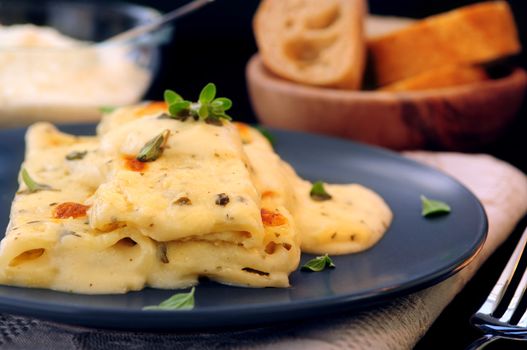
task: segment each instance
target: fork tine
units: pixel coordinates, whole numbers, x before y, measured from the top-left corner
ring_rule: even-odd
[[[522,316],[519,322],[518,321],[518,326],[523,328],[527,327],[527,310]]]
[[[495,311],[505,292],[508,287],[517,268],[521,257],[527,242],[527,228],[523,233],[521,238],[502,273],[498,281],[483,304],[477,312],[490,315]]]
[[[527,288],[527,268],[523,273],[522,277],[506,310],[502,317],[500,318],[500,322],[509,323]]]

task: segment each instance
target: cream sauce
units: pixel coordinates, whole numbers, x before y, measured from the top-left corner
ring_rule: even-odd
[[[98,128],[98,137],[78,137],[61,133],[49,124],[39,123],[30,128],[26,137],[27,149],[23,166],[36,182],[48,185],[53,189],[28,194],[23,180],[13,203],[10,224],[0,246],[0,283],[86,293],[121,293],[149,286],[160,288],[178,288],[196,284],[200,276],[207,276],[222,283],[256,287],[285,287],[289,285],[288,274],[299,266],[300,249],[313,253],[347,254],[369,248],[381,238],[392,220],[391,211],[379,195],[360,185],[324,185],[333,198],[318,202],[308,196],[312,184],[300,178],[291,167],[280,159],[266,139],[256,129],[230,123],[220,126],[189,120],[185,122],[159,117],[165,110],[165,105],[156,103],[124,108],[106,117]],[[129,163],[147,142],[164,130],[171,131],[162,154],[157,160],[130,167]],[[64,218],[56,215],[56,208],[67,202],[89,207],[87,216]],[[71,152],[83,153],[78,159],[66,159]],[[218,202],[218,194],[225,194],[229,201]]]

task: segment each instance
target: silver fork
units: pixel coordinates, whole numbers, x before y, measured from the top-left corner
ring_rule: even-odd
[[[522,254],[525,250],[527,242],[527,228],[526,228],[498,281],[481,307],[471,318],[471,323],[485,333],[483,337],[477,340],[467,347],[467,350],[474,350],[481,349],[490,343],[501,338],[504,339],[527,340],[527,312],[524,313],[517,324],[512,324],[511,319],[519,304],[527,288],[527,270],[523,272],[521,279],[507,308],[503,315],[499,318],[494,317],[493,315],[501,301],[518,267]]]

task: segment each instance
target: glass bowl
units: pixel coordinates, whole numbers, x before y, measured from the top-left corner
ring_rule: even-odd
[[[130,28],[157,19],[161,14],[157,11],[147,7],[123,3],[47,1],[1,1],[0,6],[0,94],[0,126],[26,125],[33,122],[45,120],[60,123],[84,122],[98,120],[101,107],[125,105],[140,101],[150,84],[159,66],[161,44],[170,39],[171,28],[144,35],[133,42],[99,46],[93,45]]]

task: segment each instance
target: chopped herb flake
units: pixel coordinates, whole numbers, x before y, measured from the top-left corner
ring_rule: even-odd
[[[166,143],[171,132],[167,129],[147,142],[140,151],[136,158],[139,162],[147,162],[154,161],[160,157],[163,152]]]
[[[105,114],[109,114],[111,113],[117,109],[117,107],[111,106],[101,106],[99,109],[100,113]]]
[[[87,153],[86,149],[85,151],[73,151],[69,153],[65,156],[66,160],[80,160],[84,158],[87,154]]]
[[[167,254],[167,247],[166,243],[161,242],[163,243],[158,243],[158,256],[161,262],[165,264],[169,263],[169,260]]]
[[[319,272],[323,270],[327,267],[328,268],[335,268],[335,265],[332,260],[329,256],[330,255],[326,254],[322,256],[319,256],[309,261],[305,264],[302,266],[302,270],[306,271]]]
[[[446,203],[438,200],[429,199],[423,195],[421,195],[422,209],[422,216],[427,217],[437,215],[448,214],[451,210],[450,206]]]
[[[174,201],[174,204],[182,206],[191,205],[192,205],[192,201],[187,197],[181,197]]]
[[[166,311],[175,310],[189,310],[194,308],[195,300],[194,296],[195,292],[195,287],[191,287],[193,288],[187,293],[180,293],[176,294],[160,303],[159,305],[154,305],[143,307],[143,310],[168,310]]]
[[[44,190],[52,190],[51,186],[44,184],[37,183],[37,182],[33,180],[25,168],[23,168],[21,172],[22,179],[25,184],[27,188],[27,193],[32,193]]]
[[[332,196],[328,193],[326,191],[324,187],[324,185],[322,181],[318,181],[314,183],[313,184],[310,193],[310,197],[314,200],[319,201],[323,201],[332,199]]]
[[[229,203],[230,200],[228,196],[224,193],[221,193],[216,195],[216,199],[215,203],[216,205],[225,206]]]

